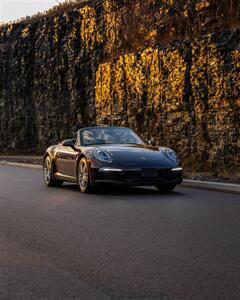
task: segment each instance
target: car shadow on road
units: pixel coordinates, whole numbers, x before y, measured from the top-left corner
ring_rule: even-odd
[[[177,190],[177,189],[171,192],[167,192],[159,191],[153,187],[133,187],[119,186],[115,185],[117,186],[105,186],[92,192],[92,193],[88,195],[109,196],[132,196],[130,195],[137,196],[144,196],[142,195],[149,196],[149,195],[154,196],[166,195],[169,196],[184,196],[184,192]],[[70,190],[75,192],[80,193],[78,186],[79,185],[67,183],[60,187],[65,190]]]

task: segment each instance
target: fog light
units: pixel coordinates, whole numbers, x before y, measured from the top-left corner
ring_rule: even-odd
[[[178,168],[173,168],[172,171],[175,172],[179,172],[183,171],[182,167],[176,167]]]
[[[123,170],[122,169],[112,168],[101,168],[100,167],[99,172],[122,172]]]

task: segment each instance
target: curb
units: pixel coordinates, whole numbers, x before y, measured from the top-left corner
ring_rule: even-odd
[[[36,169],[42,169],[42,166],[40,165],[29,164],[21,163],[14,162],[0,161],[0,165],[5,166],[21,167],[25,168]]]
[[[221,192],[227,192],[240,194],[240,184],[233,184],[214,182],[195,180],[187,180],[186,178],[180,186],[182,187],[189,188],[193,188],[209,190]],[[5,166],[21,167],[25,168],[36,169],[42,169],[42,166],[40,165],[29,164],[21,163],[10,162],[4,161],[0,161],[0,165]]]
[[[234,184],[215,182],[204,181],[194,180],[187,180],[185,179],[181,185],[182,187],[191,188],[196,188],[210,190],[216,191],[223,192],[240,193],[240,185],[238,184]]]

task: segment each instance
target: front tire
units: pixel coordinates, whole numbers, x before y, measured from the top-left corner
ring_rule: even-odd
[[[60,187],[63,183],[63,181],[54,179],[53,176],[52,164],[51,160],[49,156],[47,156],[44,161],[43,168],[43,172],[44,182],[46,186],[51,187]]]
[[[167,184],[163,185],[156,185],[156,188],[161,192],[169,192],[173,191],[176,186],[175,184]]]
[[[90,171],[88,163],[85,157],[83,157],[80,161],[78,165],[78,182],[79,188],[82,193],[88,193],[92,191],[92,189],[90,181]]]

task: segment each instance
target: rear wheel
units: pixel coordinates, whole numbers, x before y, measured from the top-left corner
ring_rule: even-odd
[[[173,191],[176,186],[175,184],[167,184],[163,185],[156,185],[156,188],[161,192],[168,192]]]
[[[85,159],[87,158],[82,158],[79,163],[78,168],[78,180],[79,188],[82,193],[89,193],[92,189],[90,182],[90,172],[87,160]]]
[[[63,181],[54,179],[53,176],[52,168],[52,164],[51,160],[49,156],[47,156],[44,161],[43,169],[43,173],[44,181],[45,185],[49,187],[58,187],[62,185],[63,183]]]

